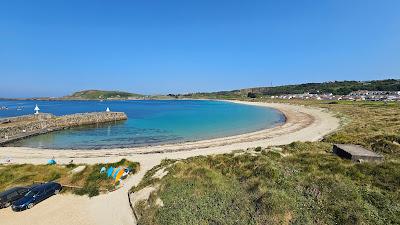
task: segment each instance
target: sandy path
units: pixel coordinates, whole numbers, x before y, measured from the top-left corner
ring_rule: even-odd
[[[38,224],[43,225],[56,223],[61,225],[86,224],[112,225],[127,224],[135,224],[129,205],[127,194],[130,187],[138,184],[148,170],[160,163],[162,159],[181,159],[201,155],[219,154],[226,153],[239,149],[245,149],[251,147],[288,144],[294,141],[316,141],[339,127],[339,120],[330,113],[320,109],[292,105],[269,103],[257,103],[247,102],[243,104],[272,107],[282,111],[287,118],[286,123],[280,126],[256,132],[228,137],[195,142],[146,147],[121,149],[94,150],[43,150],[15,147],[6,147],[0,148],[0,159],[11,157],[14,163],[44,163],[53,155],[59,163],[67,163],[72,159],[77,163],[113,162],[124,158],[141,163],[141,170],[126,180],[123,187],[111,193],[91,198],[69,195],[62,195],[53,197],[37,205],[33,209],[18,213],[14,213],[9,209],[0,210],[0,218],[1,224]]]

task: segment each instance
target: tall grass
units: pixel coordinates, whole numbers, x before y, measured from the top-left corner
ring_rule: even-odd
[[[387,103],[383,102],[349,101],[340,101],[286,100],[275,100],[271,102],[276,102],[314,106],[321,108],[325,108],[332,112],[336,113],[345,123],[343,127],[338,131],[324,138],[324,142],[333,143],[345,143],[358,144],[374,151],[382,154],[391,158],[400,158],[400,102],[391,102]]]
[[[292,152],[288,157],[278,157],[267,152],[256,156],[248,154],[238,155],[229,154],[205,157],[197,157],[181,161],[168,168],[169,174],[160,180],[153,180],[150,184],[158,184],[160,188],[153,195],[146,204],[142,203],[136,205],[137,209],[141,213],[140,224],[322,224],[400,224],[400,163],[396,162],[370,163],[356,164],[339,158],[330,153],[324,152],[327,144],[309,143],[303,143],[285,148],[285,152]],[[162,199],[164,206],[160,207],[156,202],[157,197]]]
[[[35,182],[44,182],[56,180],[60,178],[68,175],[68,169],[59,166],[45,165],[40,165],[23,164],[19,165],[0,165],[0,191],[4,191],[5,189],[17,186],[31,185]]]

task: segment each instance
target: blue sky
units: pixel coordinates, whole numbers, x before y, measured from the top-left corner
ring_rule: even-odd
[[[365,80],[391,78],[400,78],[400,0],[315,0],[237,1],[233,0],[165,1],[116,1],[60,0],[10,1],[0,0],[0,97],[61,96],[77,90],[92,89],[122,90],[144,94],[173,93],[225,90],[249,87],[336,80]]]

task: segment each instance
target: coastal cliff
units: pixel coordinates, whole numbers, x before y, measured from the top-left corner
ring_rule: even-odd
[[[89,125],[93,124],[126,120],[127,118],[126,114],[122,112],[93,112],[91,113],[81,113],[62,116],[56,116],[47,113],[43,113],[36,115],[31,115],[1,119],[0,122],[0,145],[31,136],[42,134],[58,130],[84,125]]]

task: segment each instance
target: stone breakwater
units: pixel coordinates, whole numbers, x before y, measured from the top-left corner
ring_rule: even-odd
[[[55,116],[51,114],[43,113],[36,115],[30,115],[0,119],[0,146],[10,142],[32,136],[69,128],[84,125],[90,125],[94,124],[118,121],[127,119],[126,113],[120,112],[93,112],[91,113],[81,113],[62,116]]]

